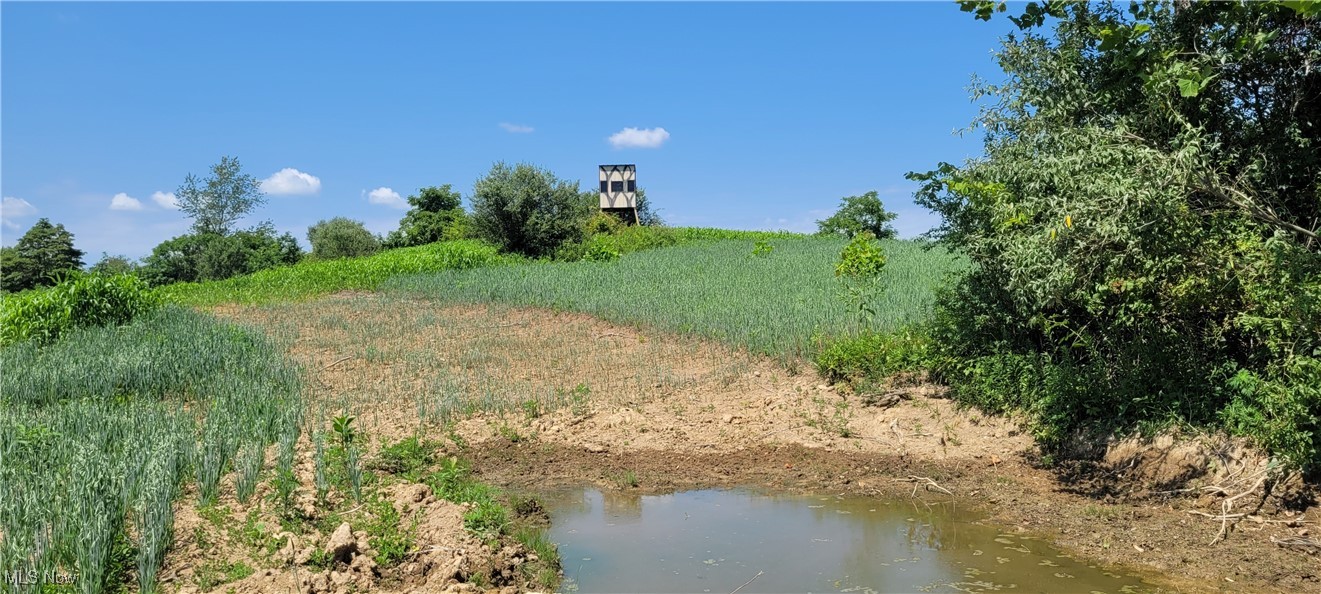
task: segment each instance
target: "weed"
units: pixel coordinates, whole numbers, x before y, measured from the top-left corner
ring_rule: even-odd
[[[255,573],[254,569],[250,566],[241,562],[208,561],[199,566],[195,575],[194,580],[199,589],[204,592],[210,591],[221,585],[243,579]]]

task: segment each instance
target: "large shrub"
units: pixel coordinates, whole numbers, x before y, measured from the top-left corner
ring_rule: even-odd
[[[75,328],[126,324],[141,314],[156,309],[162,302],[161,298],[136,276],[126,275],[109,276],[74,272],[53,288],[5,298],[0,303],[0,344],[9,344],[30,339],[38,343],[49,343]]]
[[[447,184],[439,187],[425,187],[420,189],[417,195],[409,196],[407,200],[411,207],[400,222],[399,228],[388,235],[384,242],[384,247],[391,248],[416,246],[442,241],[450,241],[471,238],[471,223],[461,204],[461,195]]]
[[[323,220],[308,228],[307,236],[312,248],[312,256],[323,259],[330,259],[371,255],[380,249],[380,242],[361,222],[342,217],[337,217],[329,220]]]
[[[1278,3],[1135,4],[1126,14],[1113,4],[1032,4],[1015,21],[1024,31],[1007,41],[998,58],[1008,76],[1003,86],[979,85],[976,95],[996,98],[977,121],[987,130],[984,158],[910,177],[923,183],[916,200],[943,216],[937,235],[968,254],[975,266],[938,300],[931,341],[934,364],[961,400],[991,409],[1026,411],[1039,438],[1049,447],[1067,446],[1080,436],[1181,422],[1221,426],[1251,436],[1300,468],[1321,467],[1317,430],[1321,411],[1316,360],[1321,356],[1321,259],[1315,226],[1321,211],[1321,161],[1314,147],[1321,136],[1321,97],[1306,62],[1321,58],[1321,31],[1315,16]]]
[[[144,260],[138,274],[154,286],[164,285],[179,282],[192,282],[224,279],[273,267],[296,263],[303,256],[295,238],[290,233],[276,234],[272,225],[263,224],[256,227],[226,235],[210,233],[190,233],[167,240],[156,246]]]
[[[472,201],[473,208],[472,223],[477,235],[507,251],[534,257],[550,256],[563,244],[583,238],[583,222],[591,213],[584,193],[579,191],[579,184],[560,180],[553,173],[529,164],[521,164],[511,167],[503,163],[496,163],[488,174],[475,183]]]

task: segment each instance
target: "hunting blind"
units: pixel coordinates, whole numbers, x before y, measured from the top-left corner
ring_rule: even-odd
[[[619,164],[615,165],[599,165],[600,205],[601,210],[612,214],[630,216],[633,222],[637,223],[636,198],[636,166],[632,164]]]

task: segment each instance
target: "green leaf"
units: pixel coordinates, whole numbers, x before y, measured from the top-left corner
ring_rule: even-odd
[[[1188,79],[1179,79],[1177,82],[1181,96],[1187,98],[1196,97],[1199,93],[1202,87],[1199,81]]]

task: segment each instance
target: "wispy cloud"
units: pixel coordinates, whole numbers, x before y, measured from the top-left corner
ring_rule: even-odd
[[[179,209],[179,204],[176,196],[173,192],[168,193],[160,191],[155,191],[150,198],[163,208],[176,210]]]
[[[315,176],[298,170],[294,168],[284,168],[262,181],[261,186],[263,192],[275,195],[305,195],[318,193],[321,186],[321,180]]]
[[[137,199],[130,196],[125,193],[117,193],[112,198],[109,208],[112,210],[135,211],[139,211],[143,209],[142,203]]]
[[[627,127],[609,137],[608,141],[615,148],[657,148],[670,138],[670,133],[661,127],[646,129]]]
[[[383,205],[399,209],[404,209],[408,207],[408,203],[396,192],[388,187],[379,187],[367,193],[367,198],[369,203]]]
[[[21,225],[13,219],[26,217],[36,214],[37,210],[35,206],[20,198],[5,196],[0,201],[0,225],[6,228],[13,229],[19,229]]]
[[[497,125],[509,133],[530,133],[534,131],[534,128],[529,126],[515,124],[504,122],[502,122]]]

